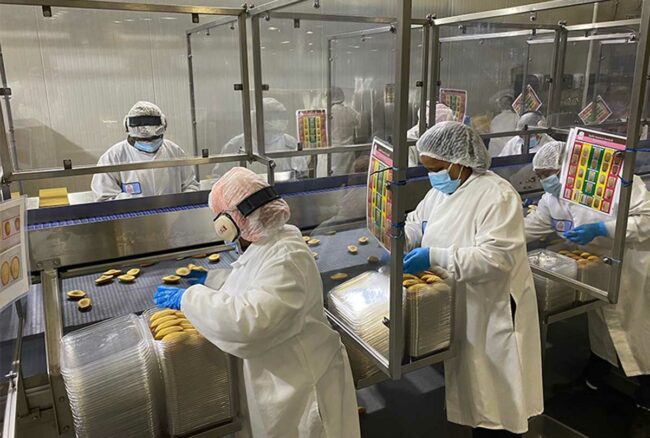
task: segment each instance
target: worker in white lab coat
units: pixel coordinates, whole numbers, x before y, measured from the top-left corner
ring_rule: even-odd
[[[606,305],[589,313],[589,333],[591,348],[594,355],[585,373],[586,384],[596,390],[601,384],[610,365],[603,367],[603,362],[616,366],[620,363],[627,377],[641,376],[637,402],[640,407],[650,410],[650,278],[650,194],[639,176],[634,176],[632,183],[632,195],[629,213],[618,303]],[[579,245],[585,247],[585,251],[602,255],[607,253],[611,247],[617,218],[560,199],[561,187],[559,176],[566,153],[565,143],[553,142],[543,146],[534,157],[533,165],[542,182],[545,192],[536,209],[525,218],[527,240],[531,241],[552,234],[558,234]]]
[[[407,216],[405,229],[408,253],[404,259],[404,271],[408,273],[422,272],[432,266],[440,266],[452,273],[457,282],[457,301],[456,324],[457,348],[455,357],[445,361],[446,408],[448,421],[473,427],[475,436],[493,436],[485,429],[500,430],[500,436],[517,436],[527,431],[529,418],[541,413],[543,408],[540,341],[537,305],[533,280],[527,257],[520,197],[508,182],[489,170],[490,156],[480,137],[472,128],[457,122],[442,122],[429,129],[417,142],[417,148],[423,165],[428,169],[432,188],[414,211]]]
[[[286,107],[276,99],[268,97],[263,99],[265,153],[294,151],[298,151],[298,141],[292,136],[287,134],[289,116]],[[309,160],[307,156],[283,158],[273,158],[276,165],[275,172],[292,172],[292,179],[299,178],[307,172]],[[220,154],[245,154],[245,146],[244,135],[240,134],[227,142]],[[213,169],[212,174],[213,178],[219,178],[229,170],[239,165],[235,163],[217,163]],[[257,173],[266,173],[266,168],[260,164],[254,164],[250,167]],[[253,129],[253,150],[258,153],[255,129]],[[255,120],[256,115],[253,109],[251,117]]]
[[[331,105],[331,138],[330,142],[332,146],[338,146],[353,145],[355,141],[356,132],[360,124],[361,118],[360,114],[352,108],[345,104],[345,96],[343,90],[339,87],[332,87]],[[354,173],[354,163],[356,159],[355,152],[332,154],[332,175],[345,175]]]
[[[98,165],[112,165],[148,161],[172,160],[186,158],[186,154],[180,146],[163,137],[167,127],[166,118],[158,106],[147,101],[139,101],[133,106],[124,119],[124,126],[128,134],[127,139],[112,146],[98,159]],[[189,166],[136,170],[96,174],[92,178],[91,187],[97,201],[198,191],[199,187],[193,168]]]
[[[436,104],[435,124],[445,121],[453,121],[455,120],[453,111],[447,106],[441,103]],[[419,131],[420,113],[418,110],[418,123],[407,131],[407,139],[412,141],[419,139]],[[411,146],[409,149],[409,167],[414,167],[420,164],[417,150],[415,146]],[[430,107],[428,99],[426,103],[425,117],[427,122],[429,121]]]
[[[498,113],[490,122],[490,133],[494,133],[514,131],[517,129],[517,123],[519,120],[519,115],[513,110],[512,105],[514,99],[511,93],[502,93],[496,100],[496,105]],[[499,156],[506,144],[509,138],[499,137],[491,138],[489,144],[489,152],[492,157]]]
[[[348,358],[339,336],[329,325],[324,314],[321,278],[311,251],[304,242],[298,228],[286,224],[290,214],[289,207],[263,179],[248,169],[238,167],[229,171],[216,182],[209,196],[210,207],[216,216],[215,227],[218,240],[236,241],[243,252],[233,264],[232,272],[223,283],[212,284],[210,277],[199,278],[199,283],[186,290],[161,286],[153,299],[159,306],[181,309],[201,334],[223,351],[243,359],[243,374],[250,424],[254,438],[333,438],[360,437],[360,432],[354,386]]]
[[[516,130],[520,130],[536,128],[545,128],[548,126],[546,120],[542,114],[538,112],[529,112],[522,115],[517,122]],[[524,153],[524,139],[521,135],[510,138],[501,151],[497,156],[502,156],[519,155]],[[529,147],[529,153],[535,153],[543,145],[554,140],[546,134],[534,134],[530,136]]]

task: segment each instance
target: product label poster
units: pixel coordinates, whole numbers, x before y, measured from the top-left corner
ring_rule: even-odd
[[[384,248],[390,251],[391,241],[391,227],[392,223],[391,219],[392,197],[389,187],[392,177],[392,171],[393,161],[392,157],[393,149],[392,145],[380,139],[375,137],[372,147],[368,172],[367,193],[367,226],[370,232],[377,238]]]
[[[296,111],[296,122],[298,139],[304,149],[319,148],[323,148],[328,146],[327,133],[327,111],[324,109],[304,109]]]
[[[26,294],[29,288],[29,278],[27,266],[27,251],[25,211],[26,196],[0,203],[0,225],[1,229],[0,246],[0,310]]]
[[[564,162],[562,174],[562,199],[611,216],[618,201],[620,187],[619,180],[623,166],[623,154],[626,146],[624,137],[578,128],[573,128],[569,136],[567,144],[567,155],[568,159]]]

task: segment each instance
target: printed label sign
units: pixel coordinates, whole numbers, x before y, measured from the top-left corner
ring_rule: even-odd
[[[622,171],[623,157],[626,138],[618,136],[579,128],[572,128],[567,144],[567,159],[564,163],[562,173],[562,189],[561,198],[565,200],[606,214],[611,215],[618,201],[619,187],[619,178]]]
[[[462,123],[465,117],[467,108],[467,90],[441,88],[440,93],[439,100],[453,111],[455,120]]]
[[[599,94],[596,100],[596,114],[593,113],[593,102],[591,102],[579,113],[579,117],[583,123],[588,124],[600,124],[607,120],[613,113],[610,108],[604,100]]]
[[[517,114],[521,114],[532,111],[538,111],[542,106],[542,102],[541,100],[531,85],[527,85],[526,90],[526,98],[524,103],[523,93],[520,93],[513,103],[512,107]]]
[[[2,227],[2,237],[0,241],[0,310],[26,294],[29,288],[29,279],[27,267],[25,220],[25,208],[26,196],[0,203],[0,223]]]
[[[367,225],[368,229],[378,240],[386,250],[390,251],[391,241],[391,229],[392,223],[391,218],[392,196],[389,186],[392,180],[393,152],[393,147],[388,143],[376,137],[374,137],[372,146],[368,173],[367,192]]]
[[[327,136],[327,111],[324,109],[303,109],[296,111],[296,116],[297,136],[304,149],[317,148],[322,148],[327,147],[328,143]]]

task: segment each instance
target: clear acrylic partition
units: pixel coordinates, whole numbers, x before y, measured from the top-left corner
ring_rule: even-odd
[[[584,125],[609,132],[625,135],[630,102],[630,95],[636,55],[636,43],[635,38],[637,26],[622,28],[606,28],[586,37],[584,32],[569,32],[566,53],[560,112],[555,126],[566,128],[577,125]],[[599,95],[613,113],[604,121],[589,117],[584,121],[578,116],[582,109],[598,100]]]
[[[329,21],[300,20],[297,27],[293,19],[273,18],[260,21],[262,82],[270,88],[264,92],[264,99],[272,98],[286,108],[287,121],[283,145],[271,138],[265,138],[265,153],[296,150],[299,137],[296,122],[296,111],[304,109],[327,109],[328,74],[333,89],[337,86],[343,93],[343,105],[332,105],[339,116],[329,117],[331,138],[326,146],[347,146],[368,143],[373,135],[385,136],[391,124],[391,103],[383,103],[394,95],[392,89],[394,65],[393,61],[395,35],[390,32],[373,33],[376,28],[385,28],[386,25]],[[276,179],[299,179],[328,176],[327,154],[309,156],[276,158]],[[334,174],[348,174],[354,172],[355,160],[361,156],[362,151],[332,155],[331,167]],[[268,123],[269,117],[276,117],[265,107],[264,112],[266,129],[272,128]],[[356,32],[370,30],[369,36]],[[270,136],[277,137],[271,129]]]
[[[245,153],[244,148],[242,110],[242,92],[235,89],[235,85],[241,83],[241,76],[239,46],[239,28],[237,20],[191,34],[192,72],[196,125],[196,138],[197,146],[194,155],[201,156],[203,149],[207,149],[209,155]],[[202,188],[208,189],[214,176],[221,175],[239,163],[220,163],[199,166],[199,177]]]
[[[505,29],[468,28],[464,34],[456,28],[445,27],[441,28],[441,53],[440,72],[441,88],[461,89],[467,91],[467,114],[470,118],[470,122],[480,133],[493,133],[515,131],[518,116],[511,107],[513,101],[522,91],[524,73],[527,72],[527,81],[542,99],[547,99],[543,92],[542,77],[551,70],[550,59],[544,66],[534,67],[527,65],[528,53],[527,41],[530,37],[530,31],[520,31],[511,36]],[[493,156],[498,156],[502,151],[506,142],[512,137],[498,137],[490,140],[488,148]],[[484,34],[485,38],[475,36]]]
[[[0,10],[0,38],[8,86],[12,89],[11,106],[15,134],[18,169],[22,171],[62,168],[64,160],[71,160],[73,166],[97,164],[100,157],[113,145],[126,139],[124,117],[137,100],[146,100],[156,103],[166,115],[168,126],[164,136],[178,145],[174,158],[191,157],[193,153],[186,39],[185,31],[195,26],[189,14],[129,12],[105,10],[54,8],[50,18],[44,17],[41,7],[9,6],[1,5]],[[80,193],[79,198],[92,200],[91,183],[93,175],[35,180],[12,185],[12,191],[20,190],[34,198],[42,188],[66,187],[69,193]],[[212,57],[234,63],[237,58],[237,46],[230,38],[213,45],[211,54],[206,53],[211,42],[197,43],[200,60]],[[228,104],[215,100],[213,107],[222,114],[227,106],[236,122],[231,125],[241,124],[240,98],[230,91]],[[205,97],[200,103],[206,108],[210,94],[203,82],[208,71],[199,62],[199,84]],[[234,73],[222,65],[216,74],[223,74],[232,87]],[[120,164],[133,161],[131,156],[117,155],[109,164]],[[199,15],[200,23],[214,20],[214,16]],[[215,150],[218,137],[215,133],[212,139],[203,139],[215,143],[211,150]],[[211,128],[206,127],[202,134],[207,135]]]

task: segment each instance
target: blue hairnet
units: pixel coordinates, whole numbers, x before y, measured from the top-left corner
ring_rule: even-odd
[[[491,158],[482,140],[476,131],[470,127],[461,123],[453,121],[446,121],[437,124],[425,132],[419,139],[416,144],[418,154],[441,160],[466,166],[480,172],[485,172],[489,167],[491,163]]]

